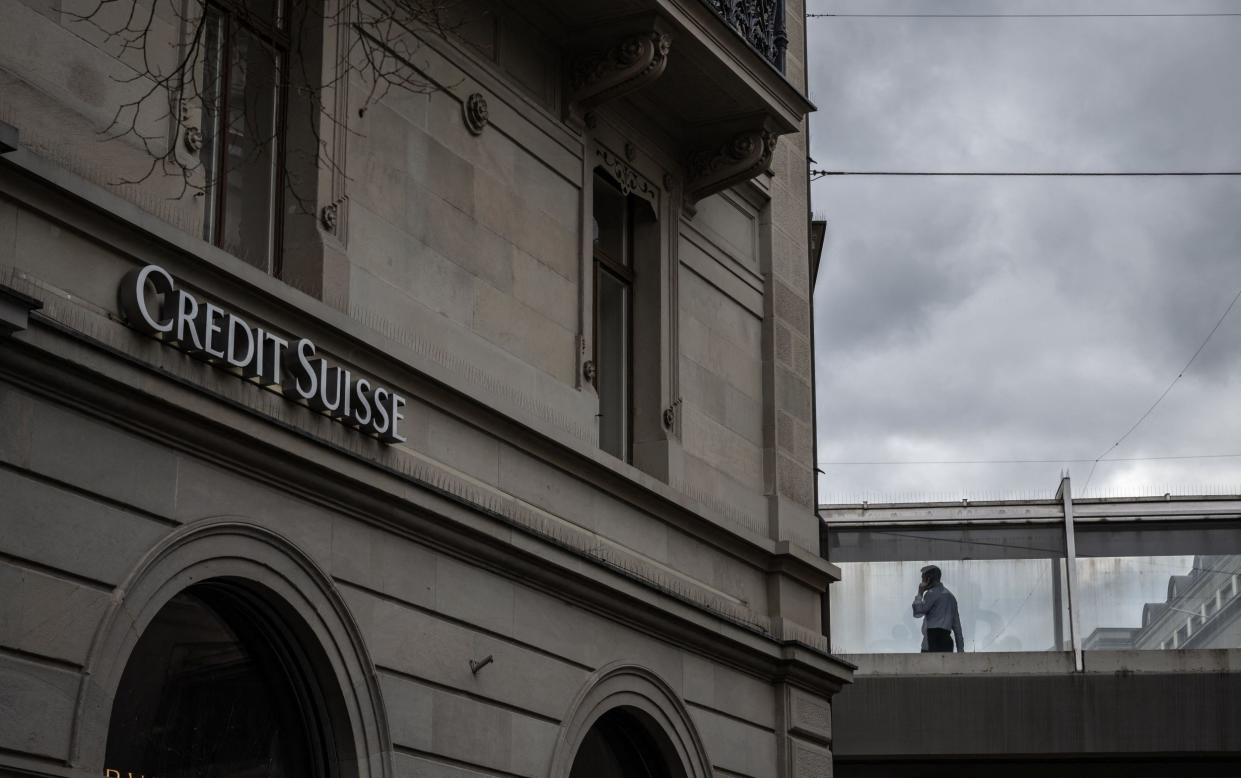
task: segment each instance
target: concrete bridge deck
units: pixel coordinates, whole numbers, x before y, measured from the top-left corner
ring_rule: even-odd
[[[834,699],[834,746],[837,778],[880,776],[1079,776],[1241,776],[1241,649],[1181,651],[1086,651],[1084,671],[1075,672],[1072,652],[847,655],[842,658],[858,665],[855,681]]]

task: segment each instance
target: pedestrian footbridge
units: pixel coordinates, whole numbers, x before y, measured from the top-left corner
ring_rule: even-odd
[[[826,556],[841,568],[842,580],[831,587],[827,616],[834,652],[858,666],[854,682],[833,700],[836,776],[1091,776],[1241,776],[1241,496],[1073,499],[1067,477],[1055,497],[1048,500],[823,506],[820,511],[827,523]],[[922,565],[936,564],[959,602],[965,638],[964,653],[921,654],[919,625],[910,608]]]

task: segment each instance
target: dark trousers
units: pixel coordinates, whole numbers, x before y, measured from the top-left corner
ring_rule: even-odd
[[[953,642],[950,630],[939,628],[929,628],[926,633],[927,641],[927,648],[922,652],[953,652]]]

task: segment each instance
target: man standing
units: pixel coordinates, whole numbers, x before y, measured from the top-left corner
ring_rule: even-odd
[[[922,628],[923,637],[922,652],[952,652],[954,638],[957,652],[964,652],[963,635],[956,597],[941,583],[942,573],[937,566],[929,565],[921,569],[922,579],[912,605],[914,617],[923,619]]]

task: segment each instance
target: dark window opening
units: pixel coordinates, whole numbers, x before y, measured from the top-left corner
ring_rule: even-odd
[[[633,321],[634,254],[633,244],[634,204],[608,176],[596,171],[593,185],[594,253],[594,326],[595,384],[599,398],[599,448],[627,462],[632,460],[632,419]]]
[[[200,43],[203,74],[203,143],[201,154],[205,175],[203,238],[268,273],[279,274],[284,156],[285,93],[290,47],[282,0],[210,0],[205,9]]]
[[[125,668],[112,706],[104,774],[153,778],[216,778],[329,776],[334,774],[315,686],[297,659],[299,653],[281,637],[288,632],[259,600],[234,584],[210,581],[190,588],[168,601],[139,638]]]
[[[674,774],[669,768],[666,753],[638,716],[621,709],[616,709],[602,715],[590,729],[578,749],[569,778],[673,778]],[[676,776],[683,775],[678,770]]]

